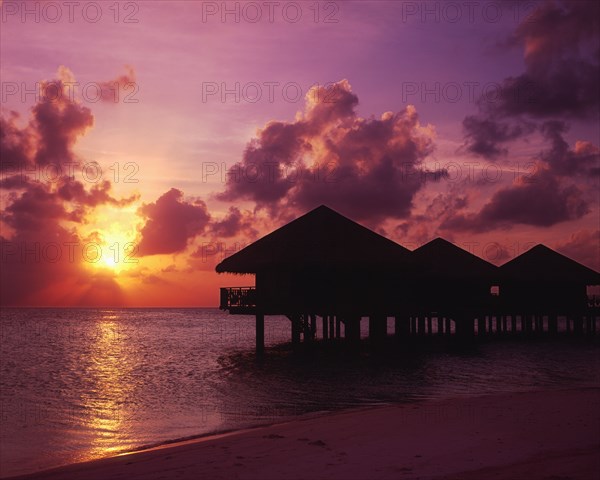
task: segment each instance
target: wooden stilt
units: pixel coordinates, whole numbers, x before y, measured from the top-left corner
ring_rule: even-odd
[[[478,319],[478,336],[485,336],[486,332],[485,331],[485,316],[480,316]]]
[[[481,336],[485,336],[487,332],[485,330],[485,316],[483,315],[477,319],[477,334]]]
[[[345,318],[345,336],[348,341],[353,344],[356,344],[360,342],[360,323],[361,317],[352,316]]]
[[[548,317],[548,333],[551,335],[556,335],[558,330],[557,326],[558,326],[557,316],[558,315],[554,314]]]
[[[421,316],[419,316],[417,320],[418,325],[417,327],[418,331],[418,335],[424,335],[425,333],[425,317]]]
[[[299,315],[296,314],[291,316],[292,328],[292,343],[295,347],[296,346],[300,343],[301,332],[300,319]]]
[[[369,317],[369,337],[372,342],[379,343],[383,341],[387,335],[387,317],[380,315],[373,315]]]
[[[573,328],[573,332],[575,335],[579,335],[583,333],[583,317],[578,315],[574,315],[572,321]]]
[[[592,330],[593,316],[590,315],[586,317],[586,332],[585,330],[586,335],[590,335],[592,334]]]
[[[524,332],[529,335],[530,334],[532,333],[532,323],[535,316],[533,315],[525,315],[524,318],[525,323],[525,327]]]
[[[395,316],[394,322],[395,326],[395,331],[394,333],[396,338],[400,338],[402,335],[402,320],[401,316]]]
[[[369,340],[374,342],[377,338],[377,317],[375,316],[370,316],[369,319]]]
[[[328,332],[329,328],[328,316],[323,314],[322,319],[322,338],[323,340],[327,340],[329,336]]]
[[[333,339],[334,337],[334,317],[333,315],[329,315],[328,317],[329,323],[329,339]]]

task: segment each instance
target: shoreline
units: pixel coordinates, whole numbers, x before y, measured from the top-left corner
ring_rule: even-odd
[[[284,422],[207,435],[90,461],[19,476],[2,477],[7,480],[63,480],[83,478],[91,480],[126,478],[150,480],[175,476],[183,480],[199,478],[246,478],[251,479],[306,478],[360,479],[367,478],[417,478],[426,479],[527,478],[531,480],[567,475],[572,479],[598,478],[600,470],[600,387],[485,395],[383,406],[365,407],[337,412],[311,414]]]

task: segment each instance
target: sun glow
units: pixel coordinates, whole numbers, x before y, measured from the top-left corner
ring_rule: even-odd
[[[97,218],[94,223],[95,229],[87,233],[87,240],[85,258],[90,267],[96,269],[107,269],[117,274],[125,270],[130,270],[138,265],[136,238],[137,233],[136,226],[137,218],[134,211],[127,209],[120,209],[107,207],[98,212]]]

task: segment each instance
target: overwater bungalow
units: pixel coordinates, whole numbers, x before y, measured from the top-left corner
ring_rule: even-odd
[[[316,315],[322,318],[324,337],[329,338],[340,335],[340,322],[344,325],[346,338],[357,341],[360,336],[360,319],[364,316],[371,318],[370,333],[376,337],[384,336],[387,318],[405,310],[409,297],[405,288],[412,268],[411,253],[408,249],[372,231],[325,206],[320,206],[269,234],[220,262],[215,269],[218,273],[255,274],[255,286],[243,288],[221,288],[220,307],[234,314],[256,314],[257,336],[257,349],[262,350],[264,315],[286,315],[292,323],[292,342],[298,343],[302,334],[307,341],[314,335]]]
[[[264,315],[285,315],[291,323],[292,343],[309,342],[315,338],[318,316],[322,321],[321,333],[324,340],[340,338],[343,325],[345,339],[356,344],[360,339],[360,325],[362,317],[369,317],[369,339],[376,345],[387,336],[388,317],[394,317],[395,335],[399,338],[409,338],[413,335],[456,335],[466,338],[494,333],[544,331],[543,322],[547,318],[548,330],[556,331],[556,314],[566,315],[573,319],[575,331],[596,332],[595,318],[588,304],[585,287],[600,284],[598,273],[542,245],[533,248],[499,268],[443,239],[438,238],[412,251],[380,235],[325,206],[320,206],[265,236],[219,263],[216,272],[254,275],[254,286],[221,288],[220,308],[232,314],[254,315],[256,320],[256,347],[259,352],[264,349]],[[516,328],[517,314],[521,316],[521,328]]]
[[[418,319],[417,323],[421,323],[421,328],[417,327],[417,331],[424,330],[429,333],[450,333],[453,322],[455,333],[469,335],[474,334],[474,319],[480,319],[493,308],[496,298],[492,289],[498,275],[498,268],[494,265],[442,238],[437,238],[412,251],[412,255],[416,270],[413,286],[412,308]],[[431,317],[438,321],[432,323]]]
[[[518,315],[522,318],[523,328],[526,333],[541,332],[557,333],[557,315],[567,317],[566,330],[581,334],[585,329],[589,334],[596,331],[597,306],[590,305],[589,290],[600,285],[600,274],[593,270],[543,245],[539,244],[515,258],[502,265],[499,269],[499,291],[503,312],[514,317]]]

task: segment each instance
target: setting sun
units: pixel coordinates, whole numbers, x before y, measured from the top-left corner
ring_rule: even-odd
[[[113,206],[108,206],[97,210],[95,220],[94,229],[87,233],[87,241],[84,247],[84,258],[90,267],[97,269],[109,269],[115,273],[136,268],[139,261],[137,257],[136,236],[137,232],[136,227],[137,216],[135,214],[135,209],[129,208],[121,208]]]

